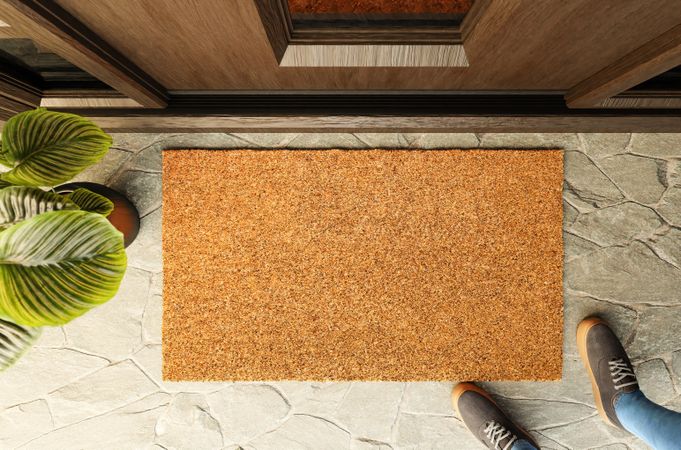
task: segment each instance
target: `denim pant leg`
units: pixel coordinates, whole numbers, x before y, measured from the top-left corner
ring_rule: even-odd
[[[517,441],[516,441],[511,448],[511,450],[538,450],[534,446],[527,441],[522,439]]]
[[[676,450],[681,449],[681,414],[667,409],[650,401],[639,389],[638,391],[621,395],[614,407],[618,418],[626,429],[657,450]]]

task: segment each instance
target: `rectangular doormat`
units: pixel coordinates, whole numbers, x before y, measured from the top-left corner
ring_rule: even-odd
[[[562,363],[562,151],[547,150],[267,150],[170,150],[163,153],[163,256],[164,266],[163,373],[168,380],[543,380],[560,379]]]

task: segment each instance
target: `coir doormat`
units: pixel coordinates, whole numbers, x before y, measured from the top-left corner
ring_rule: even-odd
[[[163,373],[170,380],[544,380],[560,378],[562,353],[562,152],[549,150],[316,150],[170,150],[163,154],[163,244],[164,258]]]

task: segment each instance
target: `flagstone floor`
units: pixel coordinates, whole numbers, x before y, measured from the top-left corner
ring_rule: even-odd
[[[681,411],[681,134],[208,134],[116,134],[114,146],[103,163],[83,174],[79,179],[106,183],[127,194],[136,203],[143,217],[140,236],[129,249],[129,269],[117,298],[64,327],[46,330],[38,343],[17,365],[0,375],[0,449],[238,449],[482,449],[464,428],[450,406],[451,383],[321,383],[299,382],[255,383],[168,383],[161,379],[162,262],[161,257],[161,149],[170,148],[565,148],[564,225],[565,253],[565,324],[563,381],[484,384],[546,449],[634,449],[647,447],[628,434],[606,426],[596,414],[589,382],[576,353],[574,331],[579,319],[596,312],[610,321],[633,357],[643,391],[652,399]]]

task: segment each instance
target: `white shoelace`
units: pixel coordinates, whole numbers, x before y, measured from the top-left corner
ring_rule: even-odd
[[[510,432],[504,427],[500,424],[493,421],[488,423],[487,422],[484,432],[496,450],[509,450],[512,446],[512,445],[518,438]],[[503,448],[500,445],[501,441],[509,436],[512,438],[507,442]]]
[[[618,390],[623,388],[627,386],[635,385],[637,384],[636,377],[632,370],[626,362],[622,359],[614,359],[609,361],[609,366],[610,372],[614,382],[615,388]],[[626,382],[618,384],[621,381],[627,377],[631,377],[633,381]]]

